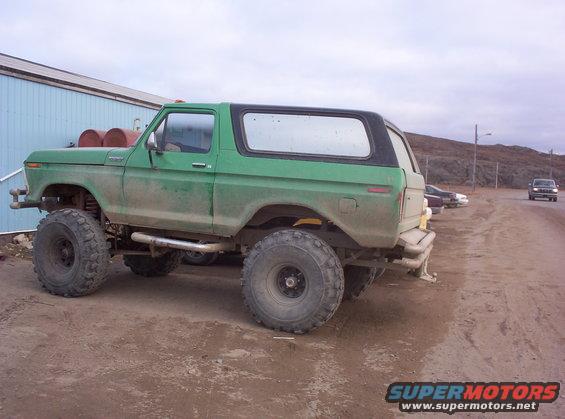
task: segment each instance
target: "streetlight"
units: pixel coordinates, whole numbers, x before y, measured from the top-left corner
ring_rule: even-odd
[[[475,191],[476,183],[476,171],[477,151],[477,147],[478,139],[484,136],[489,136],[493,134],[489,132],[479,136],[478,133],[478,126],[479,125],[475,124],[475,131],[474,152],[473,169],[472,184],[473,188],[473,192]]]

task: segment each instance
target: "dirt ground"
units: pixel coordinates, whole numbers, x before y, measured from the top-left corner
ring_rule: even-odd
[[[226,258],[217,266],[205,268],[183,267],[167,278],[139,279],[116,259],[109,281],[95,295],[74,299],[51,296],[40,289],[29,260],[10,257],[0,263],[0,417],[244,417],[387,417],[399,415],[397,406],[383,401],[387,385],[395,381],[564,381],[565,310],[565,202],[528,201],[524,190],[483,190],[472,196],[470,207],[449,210],[434,218],[432,225],[438,234],[430,266],[438,275],[438,283],[432,284],[389,272],[357,302],[344,302],[332,320],[320,329],[304,336],[291,336],[267,330],[253,323],[243,307],[239,284],[240,260]],[[538,416],[557,417],[563,413],[563,395],[553,404],[542,404]],[[283,341],[278,336],[294,337]]]

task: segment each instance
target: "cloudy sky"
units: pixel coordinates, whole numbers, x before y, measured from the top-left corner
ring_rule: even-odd
[[[480,132],[492,131],[493,136],[481,138],[482,143],[518,144],[546,151],[551,148],[565,155],[565,2],[536,0],[448,1],[403,0],[343,1],[145,1],[0,1],[0,52],[168,97],[200,102],[224,101],[357,108],[377,111],[408,131],[467,141],[472,141],[474,124],[478,122]]]

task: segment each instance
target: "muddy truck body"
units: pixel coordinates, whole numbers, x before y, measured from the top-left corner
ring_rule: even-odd
[[[255,105],[178,103],[165,105],[133,146],[126,148],[82,148],[35,151],[24,162],[27,186],[12,191],[12,208],[38,208],[49,213],[39,224],[34,240],[34,264],[40,283],[51,293],[67,296],[81,296],[95,291],[106,279],[110,257],[122,255],[125,264],[137,275],[162,276],[172,272],[181,261],[183,251],[209,252],[236,251],[245,256],[241,282],[245,304],[258,322],[275,329],[302,334],[325,323],[333,315],[343,298],[356,298],[386,269],[398,269],[424,276],[435,233],[418,228],[423,208],[425,183],[403,132],[374,112]],[[298,222],[313,218],[317,223]]]

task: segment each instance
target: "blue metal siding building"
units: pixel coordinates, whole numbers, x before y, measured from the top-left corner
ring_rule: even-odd
[[[9,208],[11,197],[8,192],[10,188],[21,187],[26,183],[22,172],[9,176],[21,168],[23,162],[30,152],[37,149],[62,148],[69,146],[71,142],[76,144],[81,131],[90,128],[105,130],[116,127],[133,129],[138,127],[142,128],[152,120],[161,105],[170,100],[97,80],[28,62],[0,54],[0,234],[35,229],[41,215],[37,209],[13,210]]]

